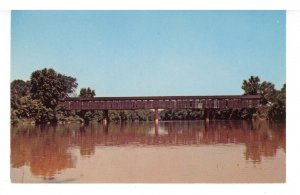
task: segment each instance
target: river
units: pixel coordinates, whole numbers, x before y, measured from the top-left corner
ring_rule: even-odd
[[[264,183],[281,183],[286,181],[286,143],[285,124],[265,121],[211,121],[207,124],[203,121],[160,121],[156,126],[154,122],[111,123],[107,126],[100,123],[93,123],[88,125],[74,124],[51,126],[18,125],[11,128],[11,181],[15,183],[136,183]]]

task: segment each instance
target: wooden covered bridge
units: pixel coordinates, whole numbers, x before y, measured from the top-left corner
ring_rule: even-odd
[[[104,120],[108,121],[108,110],[125,110],[148,109],[155,109],[155,121],[158,122],[158,109],[204,109],[206,114],[209,109],[235,109],[250,108],[254,108],[259,106],[260,99],[259,95],[221,95],[217,96],[164,96],[122,97],[104,97],[82,98],[77,98],[72,97],[66,98],[60,100],[60,105],[69,110],[104,110]]]

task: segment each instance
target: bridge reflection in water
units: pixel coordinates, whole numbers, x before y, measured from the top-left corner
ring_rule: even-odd
[[[215,121],[208,124],[202,121],[183,121],[181,122],[162,122],[154,124],[150,122],[124,123],[104,125],[100,124],[91,124],[87,126],[76,124],[40,127],[26,126],[13,127],[11,135],[11,165],[13,169],[28,166],[32,174],[47,180],[52,179],[68,168],[75,168],[78,160],[74,157],[70,151],[75,148],[79,148],[81,158],[91,158],[95,154],[95,150],[99,147],[120,147],[124,146],[143,147],[156,147],[183,146],[220,145],[244,145],[244,160],[255,164],[260,163],[263,157],[271,157],[276,156],[278,149],[282,149],[285,153],[286,146],[285,129],[285,124],[276,123],[244,121]],[[15,178],[12,178],[13,183]]]

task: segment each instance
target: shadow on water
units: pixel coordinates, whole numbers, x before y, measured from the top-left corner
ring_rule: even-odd
[[[259,163],[263,156],[267,157],[276,155],[277,150],[282,148],[285,153],[286,148],[285,123],[280,123],[261,121],[256,122],[248,121],[213,121],[206,123],[203,121],[184,121],[168,122],[155,123],[151,122],[121,123],[116,124],[112,123],[106,125],[98,123],[94,123],[86,125],[75,124],[52,126],[48,125],[44,126],[17,126],[12,128],[11,135],[11,167],[16,168],[24,166],[29,166],[32,174],[42,178],[46,181],[51,182],[57,182],[54,178],[55,175],[66,169],[76,167],[76,159],[68,152],[68,148],[75,147],[79,148],[80,154],[83,158],[88,158],[94,155],[96,146],[109,146],[113,147],[120,146],[134,145],[138,147],[150,146],[173,146],[188,145],[195,146],[200,145],[233,144],[240,144],[245,145],[244,158],[255,163]]]

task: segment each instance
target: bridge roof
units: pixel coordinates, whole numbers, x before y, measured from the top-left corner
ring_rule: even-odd
[[[211,96],[145,96],[121,97],[99,97],[87,98],[73,97],[69,97],[61,100],[64,101],[103,101],[122,100],[175,100],[194,99],[258,99],[261,97],[258,95],[213,95]]]

